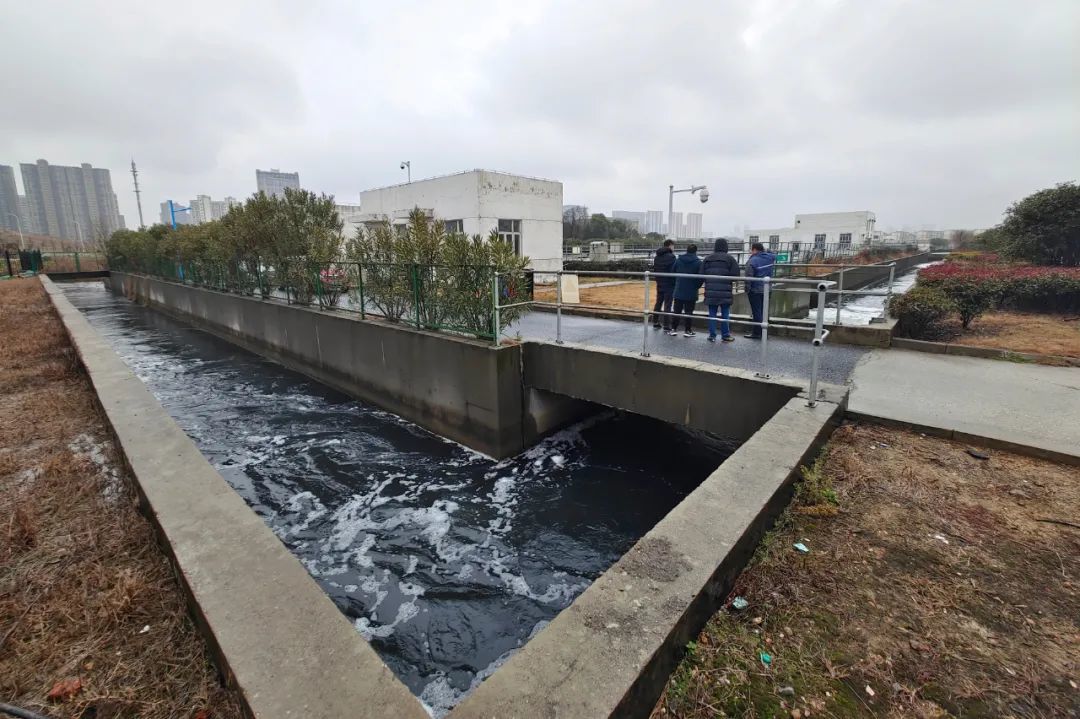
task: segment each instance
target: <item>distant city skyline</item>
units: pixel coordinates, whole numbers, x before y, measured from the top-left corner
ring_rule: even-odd
[[[117,197],[113,189],[110,171],[87,163],[74,166],[52,164],[44,159],[38,159],[35,163],[19,163],[23,192],[19,194],[13,165],[0,165],[0,227],[29,234],[39,234],[86,243],[94,242],[125,226],[124,217],[120,214]]]

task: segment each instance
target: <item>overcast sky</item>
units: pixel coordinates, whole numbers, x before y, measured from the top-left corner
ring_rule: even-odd
[[[254,168],[299,170],[302,186],[355,204],[359,190],[404,180],[399,161],[412,160],[414,179],[479,167],[561,180],[566,204],[587,204],[593,211],[666,209],[668,185],[708,184],[712,197],[708,205],[677,195],[676,210],[704,210],[704,228],[727,235],[737,226],[785,226],[796,212],[874,210],[880,227],[984,227],[996,223],[1007,204],[1035,190],[1080,177],[1080,6],[1079,0],[771,0],[720,2],[398,0],[394,2],[200,2],[0,0],[0,165],[44,159],[61,165],[87,162],[109,169],[129,227],[138,224],[128,165],[133,156],[140,167],[146,219],[156,221],[159,201],[204,195],[245,197],[255,190]]]

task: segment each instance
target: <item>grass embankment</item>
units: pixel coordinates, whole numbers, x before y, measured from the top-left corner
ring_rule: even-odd
[[[96,408],[92,389],[37,278],[0,282],[0,518],[0,700],[54,717],[226,718],[242,716],[236,694],[221,687],[205,646],[189,618],[177,580],[146,519],[139,513],[130,482]]]
[[[1080,469],[994,451],[987,460],[973,457],[962,444],[880,427],[847,425],[839,429],[798,490],[796,500],[738,580],[730,597],[743,596],[750,605],[739,612],[730,605],[713,616],[673,675],[652,717],[1066,717],[1080,714]],[[792,546],[800,541],[810,549],[805,555]]]

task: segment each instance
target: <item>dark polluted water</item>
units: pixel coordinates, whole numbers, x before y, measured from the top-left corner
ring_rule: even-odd
[[[566,606],[726,458],[735,446],[635,415],[608,412],[553,435],[515,458],[496,462],[190,326],[108,292],[100,282],[65,285],[65,293],[143,381],[229,483],[270,526],[384,660],[436,716],[443,714]]]

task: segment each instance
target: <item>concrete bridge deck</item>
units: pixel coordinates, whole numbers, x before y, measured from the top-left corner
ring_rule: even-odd
[[[655,356],[666,356],[754,372],[761,370],[761,342],[741,337],[744,329],[736,325],[731,329],[738,339],[733,343],[708,343],[705,333],[699,331],[697,337],[669,336],[662,332],[649,329],[650,352]],[[642,345],[642,327],[640,323],[564,315],[562,321],[562,339],[567,342],[619,350],[640,352]],[[768,344],[768,370],[770,375],[805,381],[809,381],[811,364],[810,334],[802,338],[770,337]],[[867,350],[856,346],[826,343],[822,350],[819,379],[823,382],[841,385],[846,382]],[[504,337],[513,338],[519,335],[526,340],[555,341],[556,317],[553,313],[529,313],[504,331]]]

